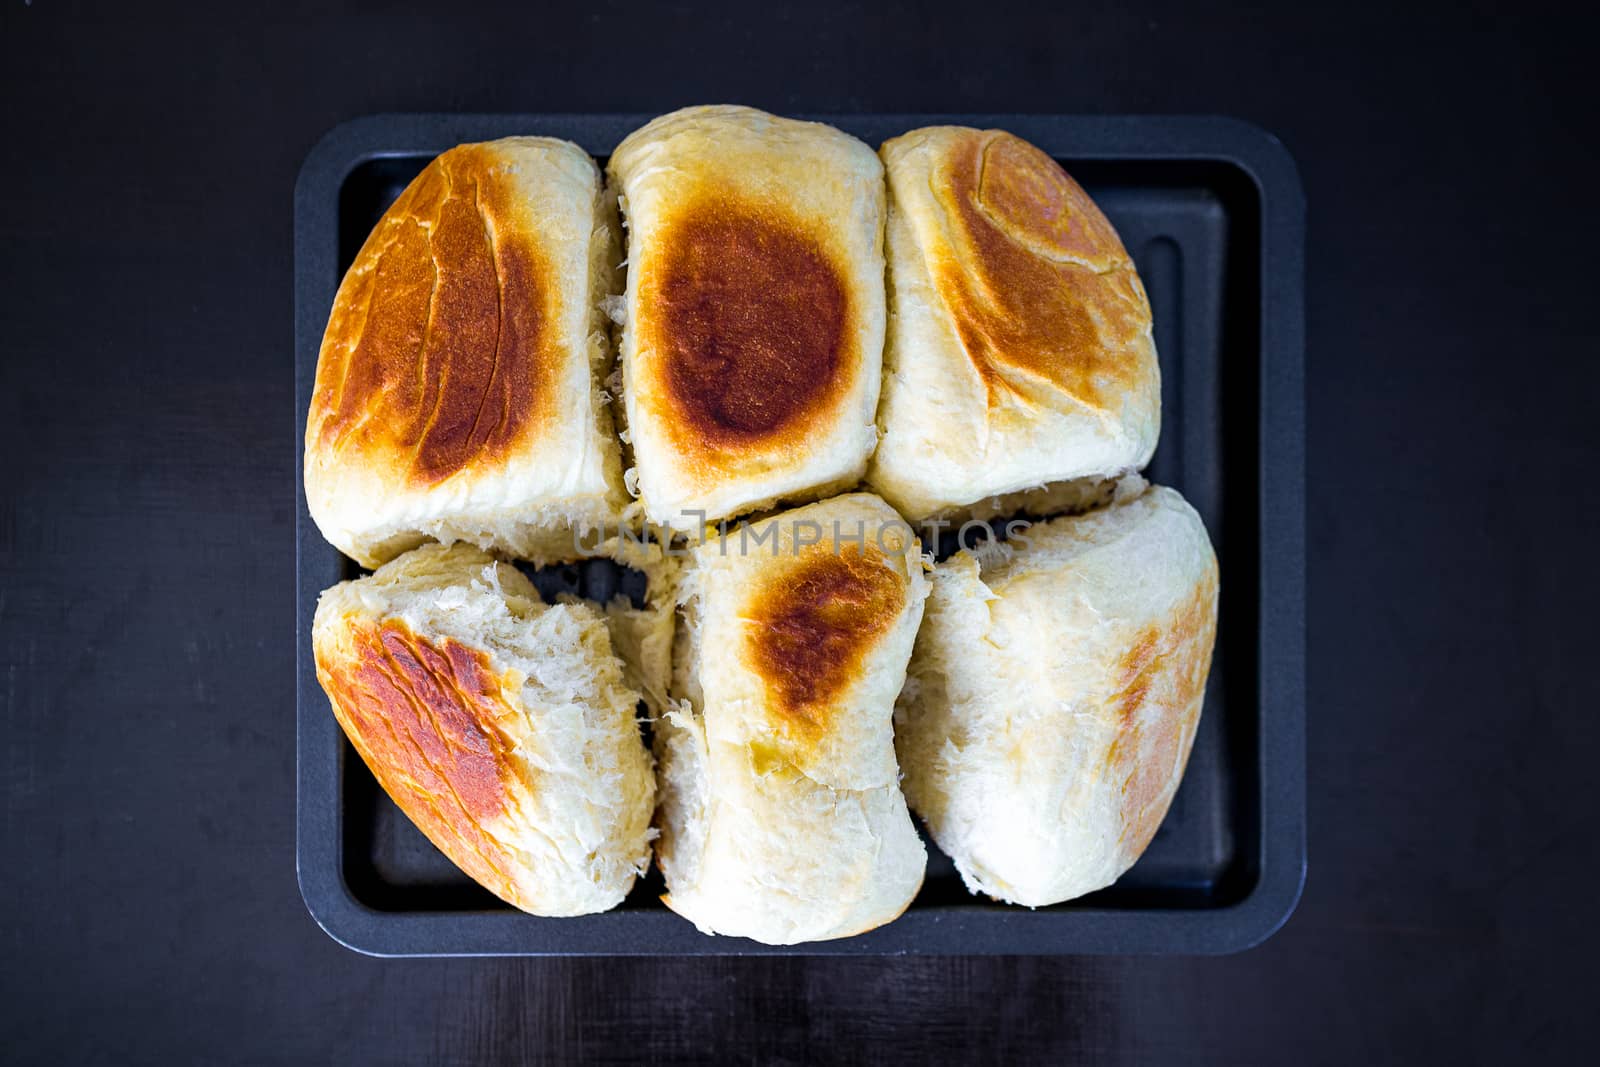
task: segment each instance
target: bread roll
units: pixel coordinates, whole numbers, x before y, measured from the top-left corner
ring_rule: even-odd
[[[877,416],[881,435],[867,483],[915,523],[927,517],[997,513],[981,501],[1043,487],[1041,500],[1010,499],[1004,507],[1046,514],[1057,506],[1059,483],[1112,478],[1147,464],[1158,440],[1160,387],[1150,308],[1140,280],[1115,231],[1083,190],[1048,155],[1005,131],[933,126],[890,140],[881,148],[889,186],[888,267],[890,308],[882,404]]]
[[[696,107],[660,117],[622,141],[608,164],[628,228],[628,273],[621,350],[626,417],[641,498],[649,521],[681,530],[698,530],[703,522],[767,507],[779,500],[812,499],[858,483],[874,443],[884,327],[882,166],[868,146],[828,126],[782,119],[743,107]]]
[[[928,589],[918,544],[892,510],[872,495],[854,494],[788,512],[696,548],[679,589],[683,614],[674,666],[678,708],[655,726],[660,794],[658,855],[669,893],[663,900],[704,932],[743,936],[775,945],[821,940],[864,932],[898,917],[920,888],[927,858],[900,791],[890,721]],[[758,546],[746,532],[771,536]]]
[[[430,163],[384,215],[357,255],[338,292],[323,341],[305,439],[305,483],[310,512],[328,541],[369,568],[427,540],[464,541],[541,561],[575,558],[574,537],[583,530],[612,527],[628,500],[610,411],[598,384],[609,371],[610,353],[602,302],[616,290],[619,247],[614,205],[603,192],[598,168],[588,155],[569,142],[519,137],[453,148]]]
[[[628,685],[599,610],[582,602],[544,605],[527,577],[471,546],[425,545],[396,559],[369,577],[335,586],[322,595],[314,620],[313,643],[318,676],[344,732],[381,785],[422,832],[461,869],[504,901],[535,915],[566,916],[603,911],[619,903],[649,863],[654,786],[650,760],[634,718],[639,692]]]
[[[955,555],[936,568],[925,620],[897,712],[896,737],[908,800],[971,889],[1005,901],[1038,907],[1064,901],[1110,884],[1140,856],[1157,829],[1180,782],[1199,719],[1215,634],[1218,581],[1217,563],[1201,520],[1177,492],[1129,479],[1133,496],[1100,511],[1032,526],[1021,535],[1026,542]]]

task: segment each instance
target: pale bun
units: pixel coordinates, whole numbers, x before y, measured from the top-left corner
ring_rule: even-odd
[[[908,800],[972,891],[1032,907],[1061,902],[1110,884],[1139,858],[1162,820],[1181,779],[1199,721],[1216,628],[1218,573],[1214,553],[1198,514],[1171,488],[1147,488],[1135,477],[1119,501],[1102,510],[1031,526],[1021,547],[1002,545],[956,555],[938,565],[909,676],[897,710],[896,740]]]

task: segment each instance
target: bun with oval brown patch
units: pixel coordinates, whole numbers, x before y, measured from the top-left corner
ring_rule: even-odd
[[[679,590],[683,613],[674,663],[674,710],[655,725],[660,793],[658,857],[666,880],[668,905],[704,931],[784,944],[844,937],[876,927],[897,917],[920,888],[926,857],[900,790],[891,718],[928,589],[918,543],[892,509],[871,494],[851,494],[749,523],[695,549]]]
[[[1021,546],[959,553],[939,565],[897,714],[896,742],[908,801],[973,891],[1030,907],[1062,902],[1111,884],[1138,859],[1156,832],[1181,781],[1200,717],[1216,631],[1218,586],[1217,562],[1201,519],[1177,492],[1129,478],[1109,508],[1031,526]]]
[[[1080,186],[1047,154],[1005,131],[936,126],[913,131],[882,146],[889,187],[888,243],[890,311],[883,396],[878,421],[883,435],[868,475],[869,484],[911,519],[986,511],[984,501],[1035,491],[1037,508],[1026,495],[1009,501],[1010,507],[1049,512],[1064,490],[1138,469],[1150,460],[1159,430],[1159,381],[1150,307],[1136,270],[1110,223]]]
[[[873,420],[879,394],[884,326],[883,255],[884,194],[881,163],[866,145],[825,125],[782,119],[746,107],[693,107],[658,118],[623,141],[611,158],[608,169],[627,223],[629,261],[621,352],[626,414],[640,494],[649,520],[681,529],[771,506],[774,502],[811,499],[859,482],[875,440]]]
[[[312,634],[317,676],[347,737],[377,781],[412,822],[464,872],[503,900],[532,914],[556,916],[601,912],[620,902],[650,862],[649,827],[655,795],[650,762],[633,716],[641,692],[629,685],[600,611],[585,603],[543,604],[527,577],[469,545],[426,545],[395,559],[368,577],[334,586],[319,601]]]
[[[324,335],[305,439],[305,480],[310,511],[327,539],[369,567],[427,539],[460,540],[541,560],[573,557],[575,531],[611,524],[627,502],[612,419],[599,385],[609,368],[609,345],[601,305],[615,290],[619,248],[614,206],[605,196],[596,164],[574,144],[542,138],[512,138],[456,147],[430,162],[381,218],[343,279]]]

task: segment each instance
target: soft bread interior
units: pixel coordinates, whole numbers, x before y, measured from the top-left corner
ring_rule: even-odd
[[[655,821],[659,832],[658,860],[670,883],[695,884],[700,880],[700,866],[708,820],[710,766],[701,712],[705,697],[700,687],[702,627],[698,584],[692,571],[678,587],[679,610],[671,666],[671,700],[663,716],[654,724],[653,747],[657,762],[659,804]]]
[[[426,545],[398,558],[367,578],[330,588],[319,605],[314,641],[337,711],[342,700],[360,699],[365,661],[348,657],[348,635],[365,626],[393,628],[434,650],[458,646],[485,657],[494,688],[472,683],[431,720],[444,733],[396,748],[393,739],[351,737],[365,757],[377,745],[394,758],[372,767],[399,805],[451,858],[507,900],[535,914],[564,915],[606,910],[620,901],[649,864],[654,782],[634,714],[641,692],[629,683],[600,609],[583,602],[544,604],[528,578],[470,546]],[[448,780],[462,765],[428,755],[439,745],[464,744],[494,758],[502,798],[483,811],[481,778],[453,782],[467,808],[432,803],[410,793],[404,759],[419,758]],[[408,700],[429,700],[439,710],[438,699],[418,690]],[[340,718],[350,732],[348,709]]]
[[[935,513],[931,518],[954,524],[970,521],[983,521],[1012,516],[1051,517],[1080,514],[1111,503],[1118,493],[1119,484],[1127,477],[1138,477],[1137,473],[1129,472],[1115,477],[1094,477],[1068,480],[1030,487],[984,498],[967,505],[950,507]]]
[[[620,565],[642,572],[646,581],[644,604],[636,607],[627,597],[620,594],[603,606],[614,647],[624,663],[629,683],[639,690],[653,718],[662,716],[670,704],[675,634],[677,630],[677,592],[683,561],[676,553],[669,554],[660,542],[626,535],[611,539],[601,547],[601,553]]]

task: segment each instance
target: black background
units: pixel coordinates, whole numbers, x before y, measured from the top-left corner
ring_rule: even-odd
[[[400,13],[279,4],[244,18],[227,9],[5,0],[0,8],[0,574],[3,848],[0,852],[0,1059],[45,1062],[468,1062],[537,1058],[861,1060],[883,1056],[1174,1062],[1496,1061],[1593,1047],[1596,708],[1597,370],[1593,36],[1574,20],[1529,4],[1422,11],[1176,4],[897,6],[512,5],[467,16],[438,1]],[[1300,910],[1260,949],[1221,959],[373,961],[336,946],[306,915],[294,880],[290,193],[300,160],[336,121],[381,110],[649,111],[728,99],[784,111],[1228,113],[1272,129],[1298,158],[1309,204],[1310,874]]]

